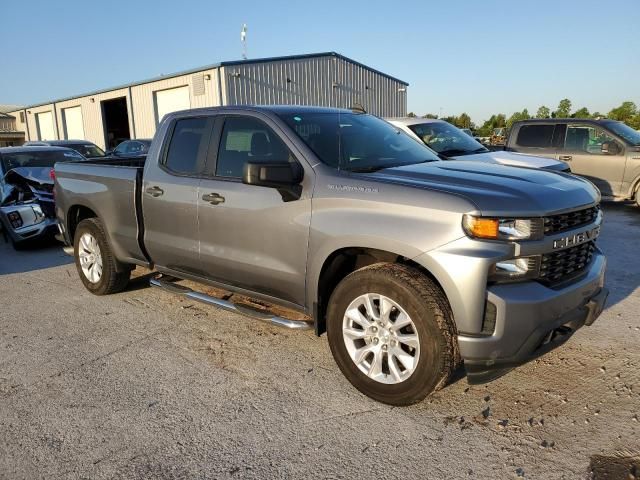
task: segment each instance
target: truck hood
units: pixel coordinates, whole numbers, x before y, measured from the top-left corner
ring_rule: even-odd
[[[495,164],[466,161],[438,161],[384,169],[370,174],[358,174],[359,178],[405,185],[420,188],[426,188],[446,192],[464,197],[474,204],[483,215],[544,216],[600,202],[600,193],[590,182],[569,174],[537,169],[514,168]]]
[[[456,160],[469,161],[482,161],[490,163],[498,163],[504,165],[525,167],[534,168],[543,168],[558,171],[566,170],[569,167],[564,163],[548,157],[542,157],[505,151],[491,151],[475,154],[453,157],[452,158]]]

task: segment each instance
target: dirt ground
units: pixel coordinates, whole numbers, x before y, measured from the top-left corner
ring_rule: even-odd
[[[600,245],[609,256],[607,284],[612,291],[607,309],[593,326],[580,330],[564,347],[489,384],[469,387],[463,377],[415,407],[393,408],[363,397],[345,380],[331,358],[326,337],[316,338],[312,332],[288,331],[148,288],[146,276],[136,279],[125,293],[95,298],[82,287],[70,258],[54,246],[15,252],[0,240],[0,479],[73,478],[262,478],[432,478],[628,479],[640,477],[640,262],[639,257],[640,211],[626,205],[607,205]]]

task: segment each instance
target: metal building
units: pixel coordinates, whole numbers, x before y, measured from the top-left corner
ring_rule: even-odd
[[[405,116],[407,105],[407,83],[334,52],[225,62],[64,99],[26,107],[9,113],[16,118],[16,129],[25,133],[25,140],[86,139],[108,150],[126,138],[152,138],[163,115],[172,111],[209,106],[251,104],[288,104],[330,106],[348,108],[360,103],[368,112],[381,116]]]

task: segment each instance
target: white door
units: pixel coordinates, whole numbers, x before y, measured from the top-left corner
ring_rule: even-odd
[[[183,86],[154,92],[156,112],[156,123],[159,124],[163,117],[168,113],[176,111],[188,109],[191,107],[190,103],[189,86]]]
[[[84,135],[83,120],[81,106],[77,106],[63,109],[63,118],[65,129],[65,139],[76,139],[83,140],[85,139]]]
[[[52,111],[46,111],[48,112],[37,113],[36,116],[37,129],[39,138],[39,140],[56,140]]]

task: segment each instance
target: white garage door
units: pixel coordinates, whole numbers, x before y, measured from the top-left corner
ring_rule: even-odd
[[[55,132],[52,111],[37,113],[36,116],[37,128],[39,140],[55,140]]]
[[[156,111],[156,122],[159,123],[166,114],[171,112],[188,109],[192,106],[190,105],[189,86],[183,86],[154,92]]]
[[[65,139],[76,139],[85,140],[84,133],[82,111],[80,106],[63,109],[63,115],[65,130]]]

